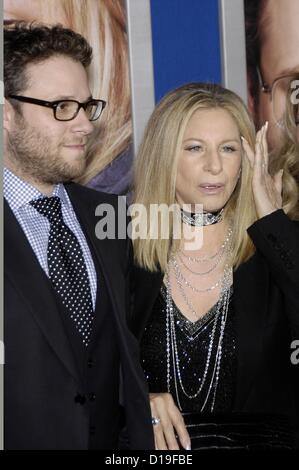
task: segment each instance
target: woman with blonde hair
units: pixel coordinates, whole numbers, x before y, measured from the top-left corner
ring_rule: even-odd
[[[291,217],[296,202],[289,193],[288,176],[279,170],[272,176],[268,172],[267,124],[255,135],[253,122],[242,100],[232,92],[217,85],[194,83],[180,87],[166,95],[155,109],[147,126],[136,163],[135,182],[135,202],[146,208],[144,221],[133,215],[133,237],[136,263],[134,309],[131,322],[133,332],[140,338],[142,364],[149,386],[156,449],[236,448],[287,448],[293,445],[293,426],[298,426],[299,409],[298,396],[298,352],[299,322],[299,226]],[[161,207],[178,207],[171,215],[161,209],[158,219],[151,210],[156,203]],[[199,241],[203,242],[196,246],[189,243],[193,239]],[[141,225],[145,236],[137,236]],[[178,218],[181,238],[177,236]]]
[[[60,23],[84,36],[93,48],[93,60],[89,70],[91,91],[94,97],[104,99],[107,103],[102,122],[98,123],[87,155],[88,162],[86,170],[79,182],[98,190],[119,194],[126,194],[131,184],[133,156],[131,144],[132,138],[128,52],[125,5],[124,0],[53,0],[49,1],[39,0],[4,0],[4,17],[6,22],[19,20],[43,22],[49,24]]]

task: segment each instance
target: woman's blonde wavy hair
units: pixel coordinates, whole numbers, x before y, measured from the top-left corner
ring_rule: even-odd
[[[183,136],[187,125],[193,113],[200,109],[224,109],[231,115],[238,127],[240,135],[244,137],[254,149],[255,141],[255,131],[252,119],[243,101],[233,92],[215,84],[201,83],[190,83],[182,86],[167,94],[157,106],[152,114],[145,130],[144,136],[136,159],[134,184],[135,194],[134,202],[145,206],[147,214],[150,214],[150,204],[166,204],[170,206],[176,203],[175,192],[178,160],[182,145]],[[234,191],[225,208],[224,217],[231,219],[233,223],[233,249],[231,261],[231,265],[235,268],[252,256],[255,250],[252,242],[247,233],[247,229],[257,218],[252,191],[252,171],[246,155],[242,154],[241,175]],[[144,220],[144,225],[147,229],[148,238],[144,239],[133,236],[134,251],[137,264],[151,271],[159,270],[166,272],[170,254],[178,249],[180,241],[173,238],[173,223],[169,224],[168,238],[162,239],[153,239],[149,236],[151,232],[153,220],[146,226],[148,220]],[[137,231],[136,218],[132,221],[133,233]],[[285,199],[290,200],[287,193]]]
[[[295,120],[295,115],[298,105],[293,103],[292,96],[293,90],[290,86],[286,103],[286,112],[284,118],[284,125],[285,135],[281,147],[273,152],[270,156],[270,171],[273,175],[280,169],[284,169],[283,180],[284,194],[283,194],[284,211],[294,220],[299,220],[299,152],[298,131]],[[299,80],[299,73],[298,75],[293,78]]]
[[[106,100],[108,104],[100,120],[95,122],[96,128],[90,144],[87,156],[87,167],[79,182],[83,184],[87,183],[117,157],[130,146],[132,133],[130,97],[130,89],[125,7],[124,0],[37,0],[36,8],[42,22],[50,24],[57,23],[57,11],[62,12],[64,18],[65,26],[72,29],[85,37],[93,49],[93,60],[89,70],[90,85],[93,97]]]

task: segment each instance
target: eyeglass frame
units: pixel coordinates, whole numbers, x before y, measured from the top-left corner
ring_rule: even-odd
[[[268,84],[264,81],[260,70],[259,67],[256,67],[256,69],[258,77],[259,84],[261,88],[262,91],[267,94],[270,94],[271,98],[271,102],[272,100],[272,91],[275,84],[278,80],[285,78],[290,78],[298,74],[297,72],[285,74],[277,77],[273,80],[271,85]]]
[[[76,118],[81,108],[85,111],[88,104],[92,102],[102,102],[102,107],[101,111],[99,115],[96,119],[89,119],[90,122],[97,121],[95,120],[99,119],[107,103],[107,102],[101,99],[91,99],[86,102],[82,103],[76,100],[64,99],[52,101],[48,101],[24,96],[20,95],[9,95],[8,98],[14,99],[18,101],[37,105],[45,107],[52,109],[55,120],[63,122],[67,122],[72,120]],[[58,105],[64,102],[72,102],[77,103],[78,106],[77,111],[73,117],[69,119],[61,119],[57,118],[56,114]]]
[[[283,75],[277,77],[273,80],[271,85],[268,84],[264,81],[259,67],[256,67],[256,70],[258,77],[259,84],[263,93],[270,94],[270,99],[272,103],[273,99],[272,93],[275,83],[279,80],[285,78],[290,78],[297,75],[298,73],[296,72]],[[295,122],[296,126],[299,125],[299,118],[295,116]]]

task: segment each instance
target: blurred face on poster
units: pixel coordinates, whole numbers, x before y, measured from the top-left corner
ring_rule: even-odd
[[[271,149],[277,149],[281,144],[284,134],[283,119],[286,106],[286,100],[289,94],[290,87],[294,87],[293,97],[297,95],[295,88],[299,88],[298,74],[299,68],[299,0],[244,0],[256,9],[256,19],[258,23],[256,29],[259,44],[259,63],[256,64],[258,85],[257,97],[251,97],[251,103],[257,127],[261,126],[265,121],[269,121],[268,139]]]
[[[41,1],[37,0],[4,0],[4,20],[22,20],[28,22],[36,20],[42,22],[46,21],[51,22],[51,20],[63,24],[64,27],[69,27],[67,19],[61,2],[56,2],[55,7],[55,18],[46,18],[45,11],[42,7]]]

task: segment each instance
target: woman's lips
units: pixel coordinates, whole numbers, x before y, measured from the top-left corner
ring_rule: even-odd
[[[224,186],[223,184],[217,184],[203,183],[199,185],[199,187],[200,191],[206,194],[217,194],[221,192],[223,190]]]

